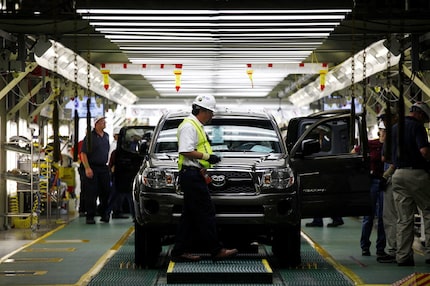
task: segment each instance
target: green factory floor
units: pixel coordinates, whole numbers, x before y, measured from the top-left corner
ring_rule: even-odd
[[[0,231],[0,242],[3,250],[0,260],[0,285],[104,285],[142,285],[146,286],[185,285],[189,284],[167,284],[166,274],[169,263],[167,254],[170,247],[164,247],[160,260],[160,267],[156,269],[136,269],[133,264],[134,254],[134,246],[133,224],[131,219],[114,219],[108,224],[85,225],[85,218],[75,218],[67,223],[57,226],[51,230],[20,237],[16,241],[16,247],[9,245],[13,242],[14,232],[18,234],[27,230],[12,230]],[[359,241],[361,230],[361,222],[356,218],[345,218],[345,225],[335,228],[302,228],[302,266],[294,269],[281,269],[272,266],[273,274],[272,285],[282,286],[299,285],[325,285],[329,286],[346,285],[405,285],[401,281],[412,275],[418,276],[430,272],[430,266],[425,264],[422,252],[417,248],[415,256],[416,267],[400,267],[395,264],[381,264],[376,262],[375,249],[371,249],[373,255],[369,257],[361,256]],[[246,266],[248,257],[240,256],[229,262],[235,266],[241,264]],[[271,257],[270,246],[260,246],[262,256]],[[231,285],[229,284],[212,283],[214,284],[191,284],[194,285]],[[239,285],[260,285],[250,281]],[[7,246],[8,253],[4,254],[3,244]],[[374,242],[376,232],[371,236]],[[190,267],[199,267],[198,263]],[[303,220],[303,225],[310,220]]]

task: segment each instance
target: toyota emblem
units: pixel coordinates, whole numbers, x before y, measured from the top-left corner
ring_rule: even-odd
[[[226,179],[224,175],[212,175],[211,177],[212,181],[213,182],[211,182],[214,187],[223,187],[226,183]]]

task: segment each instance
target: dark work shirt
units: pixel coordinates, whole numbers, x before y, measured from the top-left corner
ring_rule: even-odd
[[[105,131],[103,136],[99,136],[94,129],[90,133],[92,137],[91,141],[92,145],[91,152],[88,151],[87,140],[87,136],[83,139],[82,152],[86,153],[89,163],[92,168],[96,166],[105,166],[107,163],[109,151],[110,149],[109,136]]]
[[[398,151],[398,124],[393,126],[392,135],[392,145],[393,143],[392,154],[393,162],[397,168],[405,168],[407,167],[419,169],[427,169],[429,166],[427,162],[420,152],[421,148],[429,146],[429,143],[426,130],[423,124],[414,118],[409,116],[405,117],[404,131],[404,135],[400,137],[404,145],[403,149],[402,159],[398,158],[397,149]]]

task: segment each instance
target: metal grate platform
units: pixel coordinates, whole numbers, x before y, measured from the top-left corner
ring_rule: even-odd
[[[185,283],[245,283],[272,284],[273,278],[273,272],[266,259],[247,259],[238,258],[214,262],[211,260],[202,260],[198,262],[170,262],[167,271],[167,284],[178,283],[178,284]]]
[[[340,286],[353,285],[355,284],[339,272],[320,255],[307,243],[302,239],[302,267],[294,268],[280,268],[273,266],[270,281],[267,276],[263,279],[254,276],[254,271],[259,275],[266,275],[257,271],[268,271],[263,268],[263,259],[267,259],[271,266],[272,253],[269,246],[261,246],[257,253],[240,254],[232,260],[212,262],[209,256],[200,255],[204,258],[198,263],[186,262],[176,263],[172,267],[169,258],[169,246],[164,247],[157,267],[153,269],[142,269],[134,267],[134,235],[132,234],[113,257],[105,265],[97,275],[96,274],[87,286],[134,285],[157,286],[181,286],[188,285],[197,286],[201,285],[208,286],[258,286],[270,285],[277,286],[306,286],[315,285]],[[194,275],[192,282],[184,282],[184,280],[172,281],[169,272],[170,267],[171,271],[177,271],[176,275],[187,275],[191,272],[201,272]],[[194,277],[200,279],[205,275],[211,275],[212,282],[196,281]],[[235,271],[243,272],[238,277],[232,278]],[[225,279],[225,275],[228,275],[229,283]],[[256,281],[256,279],[262,279],[263,283]]]

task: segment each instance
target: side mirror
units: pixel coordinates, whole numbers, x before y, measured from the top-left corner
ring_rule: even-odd
[[[319,140],[315,139],[306,139],[301,142],[302,155],[304,156],[309,155],[315,153],[317,153],[321,151],[321,148]]]

